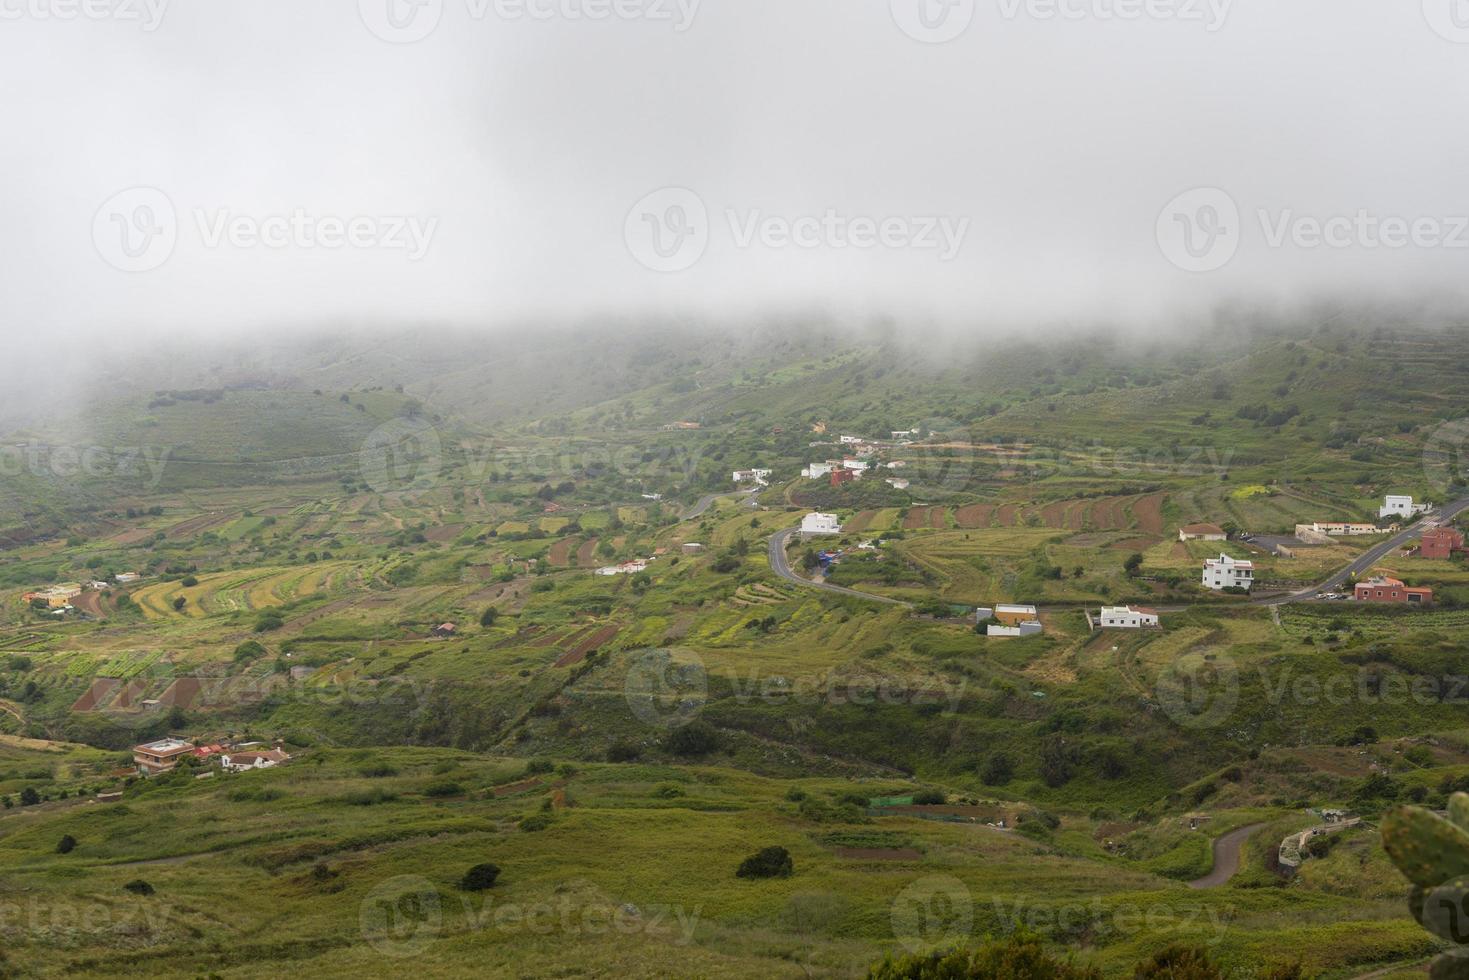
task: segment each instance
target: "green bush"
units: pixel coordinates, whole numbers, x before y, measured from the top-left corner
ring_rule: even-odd
[[[480,863],[468,869],[460,880],[459,887],[467,891],[482,891],[493,887],[501,870],[494,863]]]
[[[765,848],[743,860],[736,872],[737,877],[751,879],[778,878],[787,878],[793,874],[793,862],[789,852],[783,847],[773,846]]]
[[[67,854],[74,850],[78,842],[71,834],[63,835],[56,846],[56,853],[61,854]]]
[[[153,895],[156,891],[149,883],[141,879],[136,879],[122,886],[125,890],[137,895],[146,896]]]

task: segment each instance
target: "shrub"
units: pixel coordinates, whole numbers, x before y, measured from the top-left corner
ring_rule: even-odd
[[[122,886],[124,889],[134,894],[145,896],[153,895],[156,891],[149,883],[141,879],[136,879]]]
[[[739,878],[786,878],[793,874],[793,861],[788,851],[784,847],[773,846],[765,848],[743,860],[736,873]]]
[[[1015,767],[1013,759],[1004,753],[998,752],[991,755],[981,768],[980,779],[986,786],[999,786],[1008,784],[1014,777]]]
[[[482,891],[493,887],[501,870],[494,863],[480,863],[468,869],[460,880],[459,887],[467,891]]]
[[[24,806],[37,805],[40,801],[40,797],[37,791],[32,787],[27,786],[20,792],[20,803]]]
[[[719,744],[719,733],[708,723],[701,721],[696,721],[673,730],[666,737],[666,749],[677,756],[692,757],[705,755],[715,750]]]
[[[479,620],[481,627],[492,627],[496,621],[499,614],[497,609],[493,607],[487,607],[483,612]]]
[[[929,789],[920,791],[914,795],[913,799],[914,805],[941,805],[945,803],[947,799],[944,793],[940,791]]]
[[[1094,968],[1076,966],[1048,955],[1038,940],[1025,937],[1013,937],[1007,940],[988,944],[978,949],[938,951],[895,959],[889,958],[869,969],[868,980],[929,980],[936,977],[945,980],[1093,980],[1101,980],[1101,973]]]
[[[1134,971],[1134,980],[1222,980],[1223,974],[1212,962],[1203,948],[1172,945],[1157,953],[1150,959],[1138,964]]]
[[[359,773],[363,776],[369,778],[382,778],[394,776],[398,774],[398,770],[393,766],[387,763],[380,762],[366,765],[359,768]]]
[[[519,829],[525,832],[539,832],[551,826],[553,822],[551,815],[543,811],[525,816],[518,824]]]
[[[74,850],[77,845],[77,841],[71,834],[63,835],[56,846],[56,853],[61,854],[67,854]]]
[[[631,762],[638,759],[641,754],[641,749],[636,743],[629,740],[619,740],[607,749],[607,761],[615,763]]]
[[[284,624],[284,620],[280,614],[273,612],[268,612],[261,615],[257,620],[253,628],[254,632],[259,633],[272,631],[280,629]]]
[[[462,795],[464,791],[459,783],[449,780],[439,780],[428,785],[424,791],[425,795],[431,798],[444,798]]]

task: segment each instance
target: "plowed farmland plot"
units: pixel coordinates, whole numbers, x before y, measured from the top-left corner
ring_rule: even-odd
[[[591,538],[580,545],[576,553],[576,565],[583,568],[592,567],[596,564],[595,552],[600,542],[599,538]]]
[[[993,505],[983,504],[974,504],[959,509],[956,513],[956,520],[959,527],[967,529],[989,528],[994,509]]]
[[[866,531],[871,527],[872,523],[878,512],[874,510],[867,510],[858,513],[846,522],[844,526],[845,530],[853,532]]]
[[[1018,505],[1012,504],[1006,504],[997,508],[994,517],[994,522],[1001,527],[1015,527],[1018,523]]]
[[[1164,532],[1164,524],[1162,514],[1163,503],[1166,498],[1166,494],[1156,493],[1138,499],[1131,508],[1137,524],[1138,528],[1146,534],[1154,536],[1161,536]]]
[[[924,507],[917,507],[910,510],[903,523],[903,529],[908,530],[923,529],[931,527],[930,518],[930,508]]]
[[[555,666],[560,667],[570,666],[580,662],[591,652],[610,642],[618,635],[619,629],[614,626],[605,626],[594,630],[575,641],[573,646],[564,653],[556,662]]]
[[[553,567],[564,568],[571,566],[574,550],[582,540],[576,536],[559,540],[552,545],[548,553],[547,560]]]

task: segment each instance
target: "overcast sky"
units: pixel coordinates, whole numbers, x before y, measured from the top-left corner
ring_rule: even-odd
[[[1164,319],[1199,311],[1224,298],[1296,298],[1347,290],[1387,296],[1459,288],[1469,259],[1469,5],[1451,0],[526,0],[0,0],[0,218],[0,320],[6,333],[164,328],[198,336],[248,328],[432,319],[491,326],[540,316],[689,311],[727,317],[792,307],[889,314],[913,325]]]

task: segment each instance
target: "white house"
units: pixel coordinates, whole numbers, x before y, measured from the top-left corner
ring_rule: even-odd
[[[859,444],[864,441],[862,437],[843,435],[840,438],[840,444],[853,445]]]
[[[803,518],[800,531],[801,535],[838,535],[842,534],[842,528],[837,519],[836,515],[812,512]]]
[[[272,767],[289,759],[290,755],[279,749],[272,749],[265,751],[251,751],[230,753],[221,755],[221,765],[226,771],[239,772]]]
[[[1254,580],[1254,565],[1252,561],[1236,559],[1222,552],[1218,559],[1205,559],[1201,583],[1207,588],[1220,591],[1231,586],[1247,590],[1252,587]]]
[[[828,461],[825,463],[813,463],[804,468],[801,475],[807,479],[820,479],[829,475],[839,464]]]
[[[1393,516],[1409,519],[1430,509],[1432,505],[1427,503],[1415,505],[1413,497],[1405,495],[1385,495],[1384,504],[1379,511],[1379,518]]]
[[[1043,632],[1043,626],[1039,621],[1029,620],[1020,622],[1015,626],[992,625],[987,626],[986,635],[992,637],[1019,637],[1039,634]]]
[[[912,438],[917,435],[916,430],[895,430],[891,432],[892,439],[898,441]]]
[[[909,480],[901,478],[888,478],[885,482],[896,490],[907,490],[911,485]]]
[[[634,560],[611,566],[605,566],[597,569],[595,574],[599,576],[611,576],[640,573],[647,569],[649,562],[645,560]]]
[[[1221,541],[1227,540],[1228,536],[1224,529],[1216,525],[1204,523],[1187,525],[1181,528],[1179,532],[1179,540],[1185,542],[1190,540]]]
[[[842,460],[843,468],[856,471],[865,471],[868,467],[867,462],[860,459],[847,457]]]
[[[1137,629],[1160,626],[1160,617],[1154,610],[1140,607],[1120,606],[1122,607],[1102,607],[1096,624],[1104,628]]]
[[[773,471],[769,469],[749,469],[734,471],[732,476],[734,483],[755,483],[761,485],[765,485],[768,477],[770,477]]]

